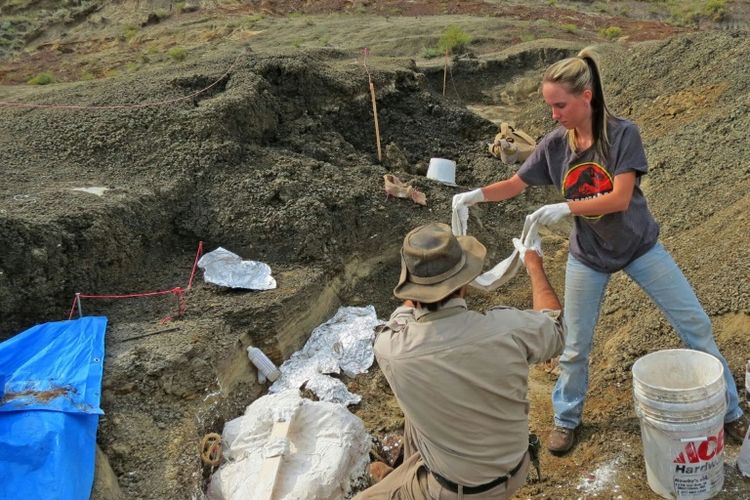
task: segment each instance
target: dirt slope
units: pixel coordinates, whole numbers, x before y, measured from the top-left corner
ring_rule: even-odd
[[[185,316],[164,326],[158,320],[176,309],[174,300],[84,301],[85,313],[109,316],[102,419],[98,440],[111,469],[101,461],[98,498],[170,498],[198,497],[209,469],[201,466],[195,447],[203,433],[217,430],[263,392],[243,352],[248,344],[260,346],[278,363],[300,347],[313,327],[328,318],[338,305],[374,304],[382,318],[396,305],[390,293],[398,272],[398,246],[405,231],[423,221],[449,220],[450,197],[457,191],[421,177],[431,156],[453,157],[459,163],[458,182],[467,189],[510,175],[513,169],[486,155],[484,145],[496,128],[461,105],[514,105],[508,117],[536,136],[553,127],[538,97],[519,91],[549,63],[572,52],[581,42],[536,41],[489,56],[453,62],[454,96],[441,97],[442,69],[425,61],[374,60],[369,63],[377,90],[383,147],[392,144],[384,163],[377,162],[366,74],[355,52],[333,49],[243,51],[233,44],[177,66],[159,66],[116,78],[43,87],[0,86],[0,101],[85,105],[125,105],[186,97],[218,80],[210,91],[169,105],[138,108],[85,110],[0,108],[0,237],[6,249],[0,256],[0,339],[40,321],[65,319],[74,293],[134,292],[185,286],[198,240],[271,264],[280,289],[264,293],[226,292],[199,282],[189,295]],[[750,122],[750,43],[744,33],[689,33],[663,41],[602,45],[611,108],[641,125],[651,169],[643,186],[662,229],[662,239],[684,270],[712,318],[719,343],[739,383],[750,337],[750,302],[747,247],[750,171],[750,148],[745,138]],[[560,459],[543,454],[545,482],[525,486],[520,497],[654,497],[646,485],[638,425],[632,409],[629,370],[636,358],[652,350],[680,345],[674,333],[644,294],[622,276],[614,277],[607,294],[592,356],[591,383],[582,442],[571,456]],[[513,201],[472,210],[471,230],[488,245],[490,262],[506,256],[527,212],[554,197],[548,190],[533,189]],[[370,375],[348,383],[365,398],[356,411],[376,439],[400,427],[401,415],[376,367]],[[531,382],[532,427],[544,437],[551,421],[549,395],[554,379],[539,369]],[[428,208],[384,197],[381,177],[391,171],[427,193]],[[473,293],[469,301],[479,308],[501,303],[528,308],[527,282],[522,278],[494,294]],[[554,286],[561,291],[566,245],[563,229],[545,234],[546,260]],[[750,488],[728,467],[724,498],[750,498]],[[94,186],[108,187],[103,197],[70,189]]]

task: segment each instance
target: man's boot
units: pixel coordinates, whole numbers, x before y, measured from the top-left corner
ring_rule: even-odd
[[[576,428],[571,429],[558,426],[555,427],[548,436],[547,445],[548,450],[554,455],[559,456],[565,455],[567,453],[572,449],[576,441]]]
[[[744,414],[735,420],[724,424],[725,436],[726,436],[736,443],[742,443],[748,431],[748,419]]]

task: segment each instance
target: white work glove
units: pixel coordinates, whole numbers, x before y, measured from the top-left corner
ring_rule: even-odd
[[[530,215],[531,220],[543,225],[551,225],[561,221],[565,217],[571,214],[570,208],[567,202],[552,204],[543,206]]]
[[[467,234],[468,224],[469,211],[468,207],[461,206],[458,208],[453,210],[452,213],[451,225],[453,236],[464,236]]]
[[[476,189],[471,191],[458,194],[453,196],[452,203],[452,231],[455,236],[463,236],[467,234],[468,220],[469,212],[468,207],[485,200],[481,189]]]
[[[461,207],[468,207],[480,202],[484,202],[484,197],[483,193],[481,189],[476,189],[471,191],[457,194],[453,196],[452,203],[452,209],[455,211]]]
[[[525,256],[527,251],[532,250],[536,252],[540,257],[543,257],[543,254],[541,246],[541,241],[538,237],[532,241],[529,246],[524,245],[524,243],[518,238],[513,238],[512,241],[515,248],[519,253],[519,256],[523,264],[525,264]]]

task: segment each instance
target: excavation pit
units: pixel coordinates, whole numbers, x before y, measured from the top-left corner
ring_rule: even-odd
[[[549,130],[548,114],[531,89],[532,75],[571,50],[567,43],[491,60],[460,63],[453,72],[458,94],[442,96],[442,68],[397,64],[372,68],[384,158],[378,163],[367,75],[347,54],[332,51],[243,57],[211,94],[172,105],[117,110],[1,109],[2,122],[14,124],[0,135],[0,155],[5,181],[0,187],[0,240],[10,243],[0,257],[0,339],[37,323],[68,318],[74,294],[127,294],[186,287],[199,240],[209,251],[219,246],[271,266],[279,288],[261,292],[228,290],[205,284],[199,272],[179,317],[175,296],[108,300],[83,299],[84,313],[108,316],[98,467],[96,498],[199,498],[211,469],[201,463],[199,445],[204,434],[218,431],[268,388],[259,384],[245,350],[250,344],[261,348],[277,365],[301,347],[314,327],[328,319],[339,306],[374,305],[380,318],[386,318],[397,304],[391,293],[399,273],[399,246],[406,231],[424,222],[450,220],[450,199],[455,193],[513,175],[516,168],[489,156],[484,144],[496,134],[497,125],[467,110],[466,105],[512,119],[534,136]],[[577,495],[578,475],[602,456],[626,464],[633,475],[640,475],[637,422],[630,411],[626,367],[647,348],[658,348],[650,327],[672,340],[642,297],[618,280],[605,300],[603,325],[610,333],[601,339],[592,369],[591,424],[584,435],[581,455],[568,463],[544,456],[549,482],[527,486],[523,493],[532,497],[558,485],[565,494]],[[86,106],[119,105],[184,97],[222,76],[238,55],[182,67],[178,76],[170,69],[110,80],[69,84],[17,96],[38,103],[73,103]],[[556,197],[548,190],[530,189],[512,201],[472,208],[471,232],[488,246],[488,264],[507,257],[529,211]],[[376,365],[369,373],[344,382],[364,399],[352,409],[377,441],[401,429],[402,415]],[[524,308],[531,304],[526,278],[520,275],[512,285],[494,294],[472,293],[469,306],[481,309],[503,304]],[[533,371],[530,390],[534,431],[550,427],[549,392],[554,379],[541,370]],[[556,290],[562,291],[567,234],[545,234],[545,262]],[[393,173],[426,194],[427,206],[384,196],[383,175]],[[431,157],[450,158],[457,162],[457,189],[429,181],[422,175]],[[663,214],[673,201],[678,197],[656,197],[657,212]],[[634,479],[621,478],[622,491],[642,492]],[[615,457],[600,429],[623,445]],[[635,100],[635,112],[646,118],[655,111]],[[661,164],[653,174],[663,180],[674,173]],[[681,222],[671,218],[664,227],[673,235]],[[103,187],[101,194],[74,189]],[[637,65],[639,56],[633,54],[626,64]],[[731,309],[741,311],[740,295]],[[664,51],[680,49],[664,42]]]

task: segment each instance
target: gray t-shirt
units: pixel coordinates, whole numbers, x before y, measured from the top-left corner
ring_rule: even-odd
[[[620,270],[652,248],[658,239],[659,227],[650,212],[640,186],[640,177],[647,173],[648,167],[638,127],[628,120],[615,118],[609,121],[608,133],[610,145],[607,161],[603,164],[597,160],[593,147],[574,154],[568,145],[564,127],[559,127],[545,136],[528,159],[520,167],[518,174],[525,183],[532,185],[555,185],[565,198],[570,201],[584,199],[612,192],[615,175],[631,171],[636,172],[637,180],[628,210],[599,216],[574,216],[575,224],[570,237],[570,252],[577,259],[589,267],[600,272],[611,273]]]

